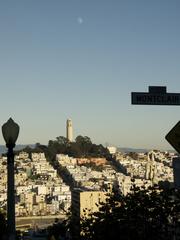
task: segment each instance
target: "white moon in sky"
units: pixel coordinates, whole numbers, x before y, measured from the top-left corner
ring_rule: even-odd
[[[78,23],[81,24],[83,23],[83,19],[80,17],[78,17],[77,20]]]

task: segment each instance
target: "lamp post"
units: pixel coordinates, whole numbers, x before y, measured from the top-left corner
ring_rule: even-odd
[[[2,132],[4,139],[6,143],[6,147],[8,148],[7,157],[7,221],[8,235],[9,233],[8,239],[11,240],[15,240],[15,233],[16,229],[15,224],[15,203],[14,184],[14,155],[13,148],[15,147],[15,143],[18,137],[19,133],[19,128],[18,124],[15,123],[11,117],[2,127]]]

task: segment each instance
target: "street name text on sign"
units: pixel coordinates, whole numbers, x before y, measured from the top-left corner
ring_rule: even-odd
[[[179,154],[180,152],[180,120],[170,131],[166,136],[165,139],[166,137],[166,139]]]
[[[132,92],[131,94],[131,98],[132,104],[147,105],[180,105],[180,93],[167,93],[166,88],[165,86],[149,86],[149,92]]]

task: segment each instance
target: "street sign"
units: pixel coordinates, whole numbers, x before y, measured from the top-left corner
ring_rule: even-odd
[[[180,152],[180,120],[171,130],[166,136],[165,139],[166,137],[166,139],[179,154]]]
[[[147,105],[180,105],[180,93],[167,93],[166,91],[166,87],[164,86],[149,86],[149,92],[132,92],[131,94],[131,98],[132,104]]]

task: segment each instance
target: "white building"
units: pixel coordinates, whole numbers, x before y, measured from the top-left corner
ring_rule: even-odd
[[[110,154],[115,154],[117,150],[117,148],[113,146],[111,146],[107,147],[107,148]]]

